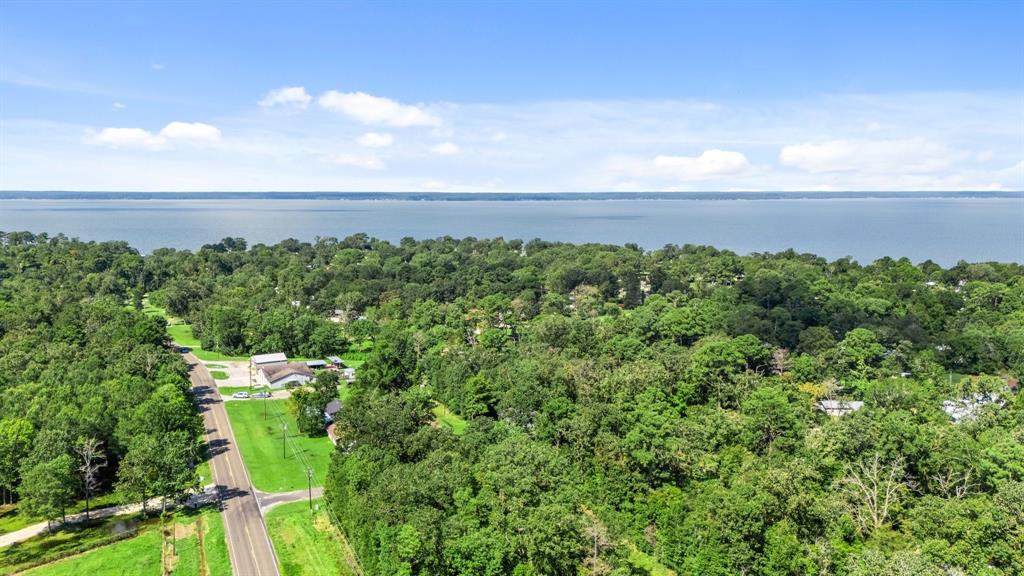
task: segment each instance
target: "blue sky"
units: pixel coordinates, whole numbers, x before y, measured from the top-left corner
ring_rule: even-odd
[[[847,190],[1022,189],[1024,179],[1024,3],[890,2],[454,3],[58,3],[8,1],[0,4],[0,189],[216,190]]]

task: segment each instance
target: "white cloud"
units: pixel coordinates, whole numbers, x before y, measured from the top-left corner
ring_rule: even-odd
[[[174,121],[166,125],[157,135],[141,128],[122,128],[110,127],[104,128],[98,132],[92,131],[87,131],[85,142],[92,144],[103,145],[115,148],[139,148],[153,150],[167,149],[172,141],[179,141],[195,143],[206,142],[218,142],[222,136],[219,129],[211,125],[203,123],[190,123]]]
[[[319,105],[326,109],[344,114],[364,124],[371,125],[386,125],[399,127],[420,126],[437,126],[441,124],[441,119],[416,106],[402,104],[388,98],[375,96],[361,92],[345,93],[334,91],[328,91],[318,99]]]
[[[750,170],[750,164],[746,156],[741,152],[710,149],[695,157],[685,156],[658,155],[650,162],[650,166],[638,171],[685,181],[703,180],[740,174]]]
[[[299,108],[305,109],[313,98],[307,93],[304,87],[281,87],[270,91],[257,103],[262,107],[267,108],[277,106],[283,106]]]
[[[441,155],[454,155],[459,153],[460,149],[458,145],[452,142],[445,142],[432,146],[429,150],[433,153]]]
[[[268,114],[254,105],[211,123],[224,132],[219,143],[168,138],[159,133],[164,124],[113,124],[121,129],[87,131],[90,147],[81,146],[87,126],[22,118],[5,119],[0,147],[0,169],[5,187],[25,189],[221,190],[417,190],[430,180],[445,180],[449,189],[484,190],[487,182],[504,191],[729,190],[917,190],[1024,189],[1020,134],[1024,111],[1019,105],[1022,91],[973,94],[957,93],[814,96],[798,100],[733,101],[708,106],[690,101],[570,101],[431,104],[422,108],[445,120],[443,126],[404,130],[366,126],[312,103],[303,114]],[[356,143],[364,133],[392,133],[395,142],[388,148],[363,148]],[[332,162],[331,154],[344,152],[356,157],[348,165],[387,165],[383,170],[348,168]],[[447,141],[459,143],[461,154],[448,157],[431,154],[428,148]],[[882,130],[869,134],[864,128],[877,121]],[[500,131],[510,136],[498,144],[491,138]],[[129,97],[113,92],[102,103]],[[129,154],[147,148],[172,152]],[[376,154],[378,161],[368,160],[361,154]],[[119,170],[104,169],[116,161]]]
[[[364,147],[377,148],[390,147],[394,141],[393,135],[386,133],[381,133],[367,132],[356,139],[357,143]]]
[[[119,102],[113,102],[112,107],[115,111],[124,109],[126,107],[123,103]]]
[[[168,139],[213,142],[219,141],[221,137],[221,133],[219,129],[211,125],[199,122],[191,123],[174,121],[165,126],[158,135]]]
[[[796,167],[811,173],[840,172],[885,172],[917,173],[938,171],[948,167],[954,155],[946,146],[921,138],[912,138],[899,140],[833,140],[817,143],[784,146],[779,155],[779,162],[784,165]]]
[[[376,156],[368,155],[338,154],[332,158],[332,161],[337,164],[348,166],[356,167],[369,170],[382,170],[385,166],[384,162]]]
[[[115,148],[144,148],[154,150],[162,148],[166,144],[166,139],[155,135],[141,128],[109,128],[104,128],[98,133],[93,133],[87,136],[86,141],[94,144],[105,145]]]
[[[162,63],[152,63],[151,65],[151,69],[155,71],[160,71],[164,69],[165,65]]]

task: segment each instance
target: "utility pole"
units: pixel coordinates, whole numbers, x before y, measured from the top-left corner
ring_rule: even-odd
[[[308,466],[306,470],[307,474],[307,482],[308,492],[309,508],[312,512],[312,505],[311,484],[311,480],[313,473],[313,469]]]
[[[287,427],[287,423],[282,425],[283,434],[282,439],[282,454],[283,459],[286,459],[286,443]]]

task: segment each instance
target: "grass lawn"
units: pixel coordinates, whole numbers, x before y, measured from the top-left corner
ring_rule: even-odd
[[[161,573],[161,544],[160,519],[156,517],[140,520],[137,515],[104,519],[87,526],[41,535],[14,546],[0,549],[0,574],[8,574],[34,566],[27,574],[35,576],[71,576],[85,574],[92,576],[107,576]],[[184,576],[196,576],[204,571],[211,576],[229,576],[231,572],[224,532],[219,513],[216,509],[210,508],[203,511],[182,511],[177,513],[177,550],[173,574]],[[116,539],[127,530],[135,531],[135,535],[124,539]],[[167,524],[168,529],[175,524]]]
[[[266,516],[266,523],[278,557],[282,576],[351,576],[355,574],[350,567],[355,561],[347,544],[342,538],[336,527],[331,525],[323,509],[310,511],[306,501],[280,505],[270,510]],[[314,505],[320,504],[321,500],[315,500]]]
[[[307,488],[307,480],[305,468],[307,464],[313,468],[313,486],[323,486],[331,454],[334,447],[326,436],[309,438],[299,433],[295,421],[287,411],[287,400],[251,400],[226,402],[225,405],[238,447],[255,488],[265,492],[284,492]],[[288,424],[286,455],[282,454],[283,439],[282,424]],[[266,402],[269,417],[264,419],[264,402]]]
[[[224,371],[220,370],[211,370],[210,372],[213,379],[218,380],[226,380],[230,377],[228,373]]]
[[[227,367],[226,365],[213,363],[209,363],[205,364],[206,368],[211,370],[216,369],[226,369]]]
[[[174,342],[182,346],[193,348],[201,348],[201,342],[194,336],[191,325],[187,324],[177,324],[166,327],[168,334]]]
[[[0,534],[6,534],[37,523],[45,521],[45,518],[31,517],[20,514],[17,504],[0,505]],[[121,503],[114,493],[95,496],[90,502],[90,509],[94,510],[119,504]],[[85,511],[85,501],[81,500],[67,508],[68,515]]]
[[[437,403],[432,411],[436,418],[437,423],[441,426],[448,428],[456,436],[461,435],[465,432],[468,422],[461,417],[454,413],[443,404]]]

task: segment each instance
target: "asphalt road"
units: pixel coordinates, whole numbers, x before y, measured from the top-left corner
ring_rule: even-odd
[[[236,576],[280,576],[276,556],[253,488],[235,442],[226,411],[211,375],[193,354],[185,354],[184,358],[191,367],[190,374],[192,385],[205,424],[207,445],[210,452],[213,481],[219,489],[222,501],[222,513],[233,571]]]

